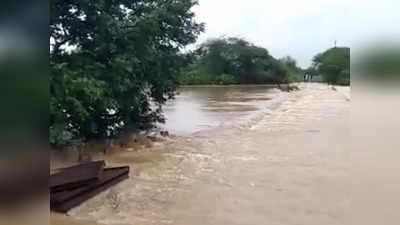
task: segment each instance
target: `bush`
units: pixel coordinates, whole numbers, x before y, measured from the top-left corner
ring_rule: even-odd
[[[179,74],[179,83],[182,85],[202,85],[209,84],[211,80],[211,79],[207,72],[205,72],[203,67],[200,65],[191,65]]]
[[[52,126],[54,127],[50,127],[49,134],[49,141],[52,146],[57,147],[63,147],[67,146],[71,144],[74,136],[74,134],[67,129],[61,126]]]
[[[236,84],[236,81],[234,76],[229,74],[224,74],[217,76],[214,82],[215,84],[222,85],[227,85]]]

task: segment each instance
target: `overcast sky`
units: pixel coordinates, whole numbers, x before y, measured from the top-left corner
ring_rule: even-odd
[[[378,5],[372,1],[346,0],[200,0],[200,5],[193,8],[197,21],[206,23],[206,31],[200,36],[197,45],[207,39],[224,35],[241,37],[259,46],[267,48],[272,56],[278,58],[289,55],[295,58],[300,66],[304,68],[309,66],[314,55],[334,46],[334,41],[337,40],[337,45],[352,47],[352,41],[364,38],[369,35],[389,32],[395,24],[398,28],[399,16],[394,20],[393,15],[397,15],[400,5],[397,1],[380,0]],[[386,27],[379,25],[386,22]]]

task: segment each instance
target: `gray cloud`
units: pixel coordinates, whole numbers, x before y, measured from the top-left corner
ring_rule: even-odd
[[[355,0],[304,0],[300,1],[288,0],[200,0],[200,5],[192,9],[196,14],[197,21],[206,23],[206,31],[199,38],[197,45],[207,39],[224,35],[241,37],[268,49],[271,55],[278,58],[289,55],[295,58],[300,66],[305,67],[309,66],[314,55],[333,46],[336,39],[338,46],[345,46],[352,47],[353,42],[367,39],[377,34],[389,34],[395,27],[393,16],[396,15],[396,25],[399,20],[396,12],[400,5],[397,1],[390,1],[382,0],[377,3]]]

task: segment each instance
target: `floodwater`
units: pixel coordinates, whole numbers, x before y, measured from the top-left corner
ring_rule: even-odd
[[[246,85],[248,86],[202,86],[184,87],[179,90],[179,94],[174,101],[169,102],[164,109],[166,116],[166,124],[161,126],[171,133],[181,135],[189,135],[200,131],[211,130],[220,127],[225,127],[231,125],[238,125],[239,121],[245,123],[255,115],[273,107],[273,103],[280,101],[281,97],[284,93],[280,92],[272,86],[255,85],[257,86]]]
[[[168,121],[164,126],[173,135],[169,139],[136,149],[129,148],[116,150],[104,157],[108,165],[130,165],[132,169],[130,178],[70,211],[67,216],[52,214],[52,224],[84,224],[147,225],[151,224],[196,225],[254,225],[264,224],[275,225],[340,225],[347,224],[350,190],[348,169],[349,165],[348,152],[348,120],[350,101],[350,89],[343,87],[332,88],[326,84],[299,84],[300,90],[288,93],[266,86],[196,87],[186,87],[181,90],[181,95],[166,106],[165,110]]]

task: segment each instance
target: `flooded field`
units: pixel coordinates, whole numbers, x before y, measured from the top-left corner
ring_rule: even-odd
[[[130,178],[69,212],[68,216],[52,214],[52,225],[72,224],[81,225],[104,224],[127,225],[171,224],[176,225],[221,225],[225,224],[314,225],[343,225],[348,217],[349,199],[348,119],[350,104],[350,88],[332,88],[326,84],[299,84],[300,91],[288,93],[266,86],[196,87],[186,87],[181,89],[181,94],[165,108],[167,122],[164,126],[173,136],[167,140],[156,142],[138,149],[124,148],[110,152],[105,158],[108,165],[130,165],[132,169]]]

